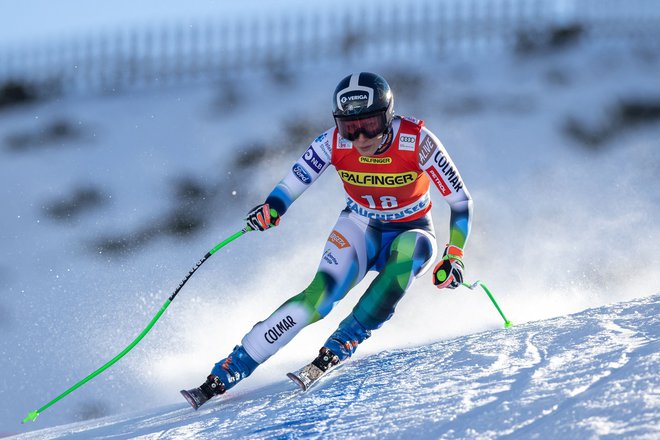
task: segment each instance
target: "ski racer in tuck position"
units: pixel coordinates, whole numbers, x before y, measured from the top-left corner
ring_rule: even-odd
[[[338,84],[333,97],[334,126],[317,137],[263,202],[249,212],[246,219],[249,229],[262,231],[277,226],[291,204],[331,165],[335,167],[344,186],[347,203],[328,238],[316,274],[308,287],[285,302],[267,318],[255,324],[229,356],[216,363],[203,385],[181,393],[195,409],[214,396],[222,394],[245,378],[292,339],[304,327],[325,317],[337,303],[372,270],[378,274],[350,313],[324,343],[317,358],[309,365],[318,374],[289,375],[303,388],[330,368],[351,356],[359,345],[392,316],[396,306],[414,280],[424,274],[436,259],[437,249],[431,214],[430,182],[434,184],[451,209],[449,239],[441,259],[433,270],[433,282],[439,288],[457,288],[463,281],[463,250],[470,232],[472,200],[457,169],[439,140],[420,120],[394,115],[392,90],[384,78],[372,73],[363,72],[347,76]]]

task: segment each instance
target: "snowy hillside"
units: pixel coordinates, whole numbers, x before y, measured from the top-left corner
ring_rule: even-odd
[[[573,315],[525,324],[506,330],[492,330],[419,347],[387,351],[348,362],[307,393],[302,393],[288,378],[249,393],[234,390],[195,412],[185,403],[39,431],[15,438],[25,439],[90,438],[190,439],[281,438],[380,438],[456,439],[533,438],[546,439],[635,438],[648,440],[660,437],[660,306],[660,294],[627,302],[588,310]]]
[[[77,428],[52,428],[59,433],[95,429],[98,436],[154,434],[215,437],[214,428],[226,434],[273,435],[295,428],[309,433],[373,431],[375,422],[392,437],[413,428],[430,436],[469,437],[572,431],[567,438],[621,432],[642,438],[657,435],[658,392],[657,321],[660,286],[660,91],[658,87],[660,52],[656,41],[577,41],[561,49],[522,53],[507,49],[492,53],[406,54],[401,63],[384,63],[382,59],[322,60],[311,69],[292,69],[285,75],[256,71],[217,83],[143,90],[103,97],[64,96],[0,110],[0,436],[81,421]],[[486,281],[515,327],[504,333],[499,316],[483,294],[464,290],[440,294],[427,275],[414,284],[395,314],[323,388],[300,400],[282,374],[308,361],[355,303],[373,275],[351,292],[326,319],[307,329],[230,395],[226,405],[219,401],[195,415],[184,408],[177,390],[201,384],[214,362],[227,354],[253,324],[310,283],[330,230],[345,202],[335,170],[330,169],[290,208],[279,227],[263,234],[249,233],[217,254],[197,272],[148,336],[134,350],[111,369],[43,413],[35,423],[21,425],[20,420],[116,355],[142,330],[194,263],[217,243],[243,227],[243,214],[263,199],[315,136],[332,125],[330,97],[338,80],[350,72],[365,70],[380,72],[394,87],[396,113],[422,118],[448,149],[475,201],[473,231],[466,249],[466,279]],[[448,209],[434,192],[433,216],[440,246],[448,237]],[[419,374],[405,379],[393,373],[410,359]],[[633,300],[630,304],[564,317],[586,309]],[[362,426],[359,415],[369,410],[371,422]],[[412,392],[415,379],[430,383]]]

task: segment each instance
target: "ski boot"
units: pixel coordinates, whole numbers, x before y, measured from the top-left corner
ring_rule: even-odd
[[[208,377],[205,383],[198,387],[188,390],[180,390],[181,393],[195,410],[216,395],[221,395],[234,386],[241,380],[249,376],[259,364],[250,357],[242,346],[236,346],[231,354],[226,358],[217,363]]]
[[[209,375],[206,381],[201,386],[188,390],[181,390],[180,392],[192,407],[196,410],[203,404],[214,396],[222,394],[226,391],[225,386],[216,375]]]
[[[366,329],[352,314],[342,321],[337,329],[325,342],[324,346],[338,356],[341,362],[352,356],[355,352],[360,343],[370,337],[371,331]]]

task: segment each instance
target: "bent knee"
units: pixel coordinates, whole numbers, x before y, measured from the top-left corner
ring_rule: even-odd
[[[435,240],[429,233],[419,230],[413,230],[404,232],[397,237],[392,244],[391,251],[391,255],[400,261],[406,260],[412,262],[412,267],[411,271],[414,276],[418,277],[424,274],[432,264],[437,250]]]
[[[293,297],[290,301],[303,306],[310,315],[310,323],[317,321],[325,317],[330,311],[335,302],[332,299],[337,283],[329,274],[321,271],[316,274],[310,285],[297,295]]]

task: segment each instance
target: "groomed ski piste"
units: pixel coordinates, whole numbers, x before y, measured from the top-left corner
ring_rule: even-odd
[[[549,439],[636,438],[655,439],[660,435],[660,338],[660,294],[632,301],[591,309],[575,314],[516,326],[507,330],[491,330],[418,347],[385,351],[348,362],[329,374],[305,394],[287,379],[249,393],[232,392],[211,401],[195,413],[184,403],[109,418],[48,429],[17,437],[24,439],[57,439],[188,438],[192,439],[367,438],[427,438],[460,439],[527,438]]]
[[[616,119],[621,102],[658,102],[659,47],[631,41],[581,42],[558,51],[521,55],[508,51],[429,58],[411,52],[404,68],[373,60],[322,60],[311,70],[291,70],[286,84],[263,72],[250,72],[223,84],[191,85],[97,97],[66,97],[3,110],[0,114],[0,243],[0,435],[21,438],[484,438],[658,438],[660,434],[658,307],[660,300],[660,189],[659,120],[623,123]],[[514,327],[507,329],[483,291],[437,292],[428,275],[415,282],[390,321],[361,346],[354,358],[304,395],[285,375],[314,359],[321,344],[352,308],[372,276],[355,289],[324,320],[308,328],[243,383],[194,412],[181,397],[178,390],[200,385],[216,361],[225,356],[252,326],[309,284],[344,199],[335,170],[329,170],[295,203],[275,230],[247,234],[213,256],[192,278],[146,338],[117,364],[23,426],[20,420],[117,355],[144,328],[195,262],[216,244],[242,228],[244,214],[264,198],[314,137],[332,124],[329,97],[339,78],[358,70],[379,72],[393,84],[397,113],[422,118],[447,147],[475,201],[475,218],[465,260],[467,281],[485,281]],[[448,228],[448,211],[434,192],[433,216],[440,245]],[[587,133],[607,132],[603,141],[586,145],[576,135],[576,127]],[[175,233],[182,210],[198,228]],[[312,134],[291,131],[296,122],[314,129]],[[61,137],[47,138],[57,126],[67,128]],[[238,100],[228,98],[227,87],[238,90]]]

